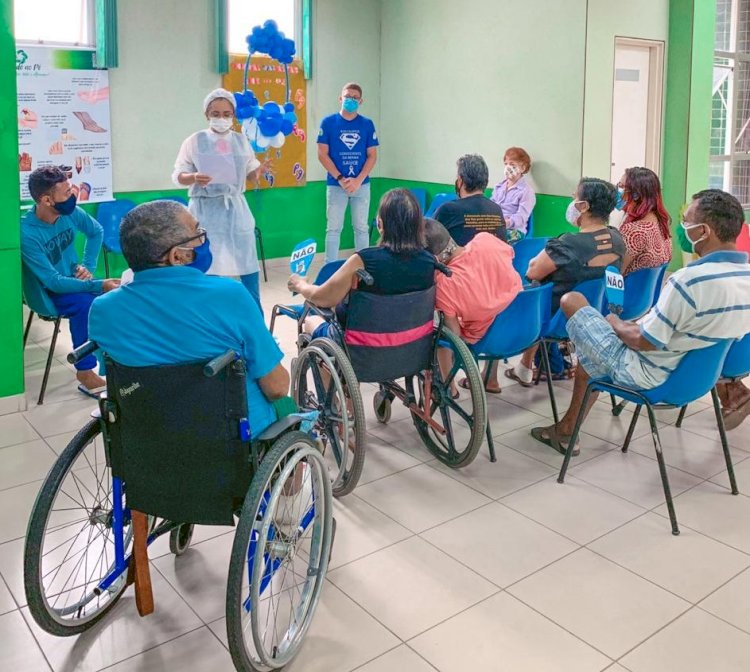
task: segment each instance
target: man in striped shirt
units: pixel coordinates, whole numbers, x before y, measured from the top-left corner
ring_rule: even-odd
[[[706,347],[721,340],[741,338],[750,331],[750,266],[748,254],[737,250],[736,241],[744,221],[744,213],[738,200],[724,191],[710,189],[695,194],[681,224],[695,252],[700,258],[672,275],[663,290],[655,307],[638,322],[624,322],[612,313],[605,318],[578,293],[572,292],[562,297],[561,307],[568,318],[567,331],[577,350],[580,364],[576,374],[574,391],[570,406],[557,426],[533,428],[532,436],[564,454],[590,378],[610,378],[614,383],[627,387],[651,389],[664,383],[687,351]],[[577,446],[572,454],[579,454]]]

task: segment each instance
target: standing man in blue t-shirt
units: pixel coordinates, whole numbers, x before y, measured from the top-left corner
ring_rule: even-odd
[[[347,205],[351,202],[351,215],[356,251],[369,246],[368,220],[370,197],[369,176],[377,160],[378,140],[373,121],[357,113],[363,101],[361,86],[355,83],[346,83],[340,96],[341,110],[323,119],[318,136],[318,158],[327,172],[327,204],[326,263],[338,259],[340,236],[343,226]]]

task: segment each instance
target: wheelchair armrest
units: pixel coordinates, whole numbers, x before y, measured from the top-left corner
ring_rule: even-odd
[[[287,431],[293,429],[301,423],[302,419],[296,414],[290,414],[278,420],[263,431],[260,435],[255,438],[256,441],[272,441]]]
[[[333,321],[335,318],[335,310],[332,308],[321,308],[307,301],[306,300],[300,320],[304,320],[309,315],[317,315],[329,322]]]
[[[70,364],[74,364],[80,361],[97,350],[99,346],[93,341],[87,341],[67,355],[67,360]]]

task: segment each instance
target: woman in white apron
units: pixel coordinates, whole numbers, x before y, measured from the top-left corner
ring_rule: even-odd
[[[255,235],[255,222],[244,195],[247,178],[256,180],[262,167],[251,148],[245,136],[232,130],[235,112],[235,100],[232,92],[219,88],[208,94],[204,101],[204,111],[210,127],[193,134],[184,141],[179,152],[172,177],[174,184],[189,187],[189,209],[206,231],[210,243],[213,261],[207,273],[215,275],[238,276],[261,308],[259,289],[259,271]]]

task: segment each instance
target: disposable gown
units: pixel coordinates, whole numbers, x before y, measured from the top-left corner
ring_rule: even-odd
[[[237,276],[255,273],[259,271],[255,237],[255,221],[244,197],[246,177],[261,165],[251,148],[245,136],[233,131],[222,135],[209,129],[197,132],[184,141],[179,152],[172,177],[173,182],[179,186],[178,177],[180,173],[200,172],[201,156],[210,154],[226,156],[228,161],[233,161],[235,177],[232,183],[210,183],[205,186],[194,184],[189,187],[189,209],[207,233],[210,242],[213,261],[208,273],[214,275]]]

